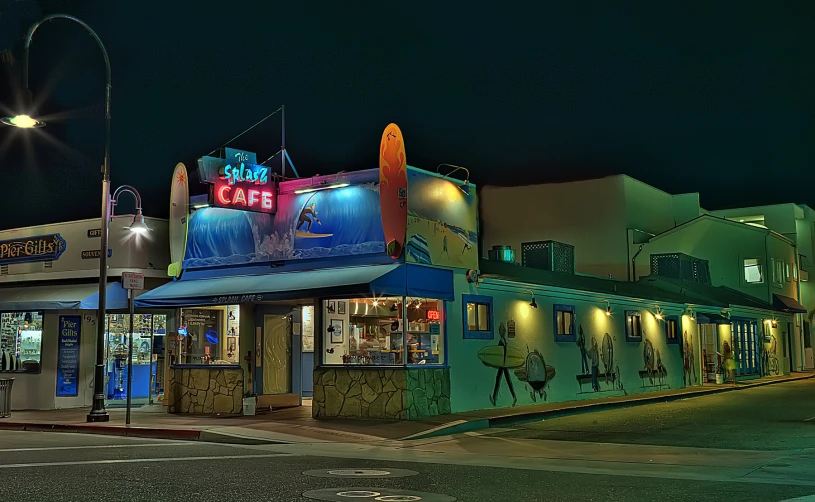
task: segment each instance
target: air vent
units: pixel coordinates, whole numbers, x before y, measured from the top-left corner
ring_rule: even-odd
[[[664,254],[651,255],[651,274],[653,275],[677,279],[704,284],[711,284],[709,266],[708,261],[681,253],[670,253]]]
[[[0,275],[8,275],[9,273],[9,269],[8,265],[0,265]]]
[[[43,263],[43,268],[46,269],[50,269],[53,267],[53,263],[52,261],[48,261]]]
[[[574,246],[556,241],[539,241],[535,242],[522,243],[522,265],[528,267],[560,272],[574,273]]]
[[[501,245],[496,245],[490,250],[488,250],[488,257],[490,261],[494,261],[506,263],[515,263],[516,255],[516,251],[511,248],[511,246]]]

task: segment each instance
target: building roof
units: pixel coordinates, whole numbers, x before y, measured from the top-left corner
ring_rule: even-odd
[[[725,286],[715,286],[661,276],[651,275],[640,278],[638,283],[647,284],[655,288],[662,289],[681,295],[686,298],[686,302],[695,302],[722,306],[727,307],[739,306],[767,310],[778,310],[770,303]]]
[[[657,302],[665,302],[678,304],[699,303],[718,308],[726,307],[727,303],[713,303],[700,301],[700,297],[690,298],[684,294],[657,287],[647,282],[627,282],[590,276],[578,275],[572,273],[556,272],[522,266],[515,264],[482,259],[479,266],[483,277],[500,279],[523,283],[557,287],[587,292],[620,296]]]

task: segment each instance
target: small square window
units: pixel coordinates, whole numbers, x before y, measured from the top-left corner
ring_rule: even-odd
[[[493,301],[492,297],[472,295],[462,295],[464,326],[464,339],[490,339],[494,338],[493,327],[493,316],[492,311]]]
[[[762,265],[759,259],[744,259],[743,263],[744,269],[744,281],[749,284],[759,284],[764,282]]]
[[[575,326],[575,307],[570,305],[554,305],[553,310],[554,328],[556,341],[572,342],[576,341]]]
[[[641,314],[637,311],[626,311],[626,341],[633,341],[637,342],[642,341],[642,335]]]
[[[792,280],[791,273],[791,268],[789,263],[785,263],[784,265],[785,269],[785,278],[786,282],[790,282]]]
[[[679,325],[679,318],[676,316],[669,316],[665,318],[665,329],[666,339],[667,343],[672,344],[676,344],[680,343],[680,339],[679,334],[680,330]]]

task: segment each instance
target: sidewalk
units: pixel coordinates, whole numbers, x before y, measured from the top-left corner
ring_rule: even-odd
[[[108,409],[111,422],[89,424],[85,421],[89,409],[78,409],[39,411],[14,411],[9,419],[0,419],[0,430],[12,430],[72,432],[152,438],[250,444],[271,443],[316,443],[337,442],[370,444],[375,442],[423,439],[546,419],[575,414],[670,401],[739,390],[815,377],[814,372],[799,372],[783,377],[760,378],[728,385],[708,385],[677,390],[670,390],[634,395],[483,410],[440,416],[418,421],[401,421],[342,419],[316,420],[312,418],[310,406],[262,412],[253,417],[210,417],[168,414],[162,405],[145,406],[132,409],[131,426],[125,426],[125,409]]]

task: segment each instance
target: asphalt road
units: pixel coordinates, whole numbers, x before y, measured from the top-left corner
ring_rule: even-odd
[[[148,500],[205,502],[245,500],[282,501],[308,501],[303,492],[329,488],[335,494],[345,487],[374,488],[380,497],[336,497],[332,500],[434,501],[427,493],[444,494],[462,501],[616,501],[745,500],[779,501],[815,493],[815,486],[788,486],[777,484],[715,482],[531,470],[523,468],[501,468],[464,465],[458,457],[431,463],[342,458],[343,448],[354,449],[354,445],[335,445],[333,457],[298,454],[302,446],[237,446],[218,444],[178,442],[72,434],[21,432],[0,432],[0,501],[137,501]],[[409,477],[382,479],[328,478],[303,475],[308,469],[410,469],[419,473]],[[425,492],[418,499],[404,496],[394,497],[394,489]],[[394,458],[411,456],[398,448],[382,449]]]
[[[515,426],[513,431],[502,433],[500,437],[513,438],[656,445],[755,450],[786,450],[815,447],[815,379],[802,380],[684,400],[559,418],[533,423]]]

